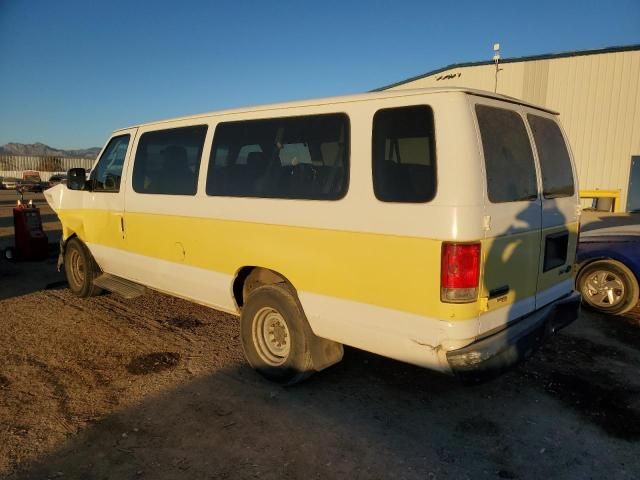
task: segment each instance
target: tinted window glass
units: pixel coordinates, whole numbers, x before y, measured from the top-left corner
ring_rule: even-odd
[[[114,192],[118,192],[120,187],[122,172],[130,137],[129,135],[124,135],[112,138],[91,175],[93,191]]]
[[[136,154],[133,172],[133,189],[139,193],[156,194],[195,195],[197,188],[198,175],[203,146],[208,126],[193,126],[145,133],[140,137]]]
[[[335,200],[343,197],[346,192],[348,183],[349,129],[348,117],[343,114],[320,115],[221,123],[216,128],[209,166],[206,191],[208,195],[223,196]]]
[[[373,118],[372,161],[374,192],[378,199],[387,202],[426,202],[434,198],[436,186],[435,173],[435,147],[433,113],[429,106],[413,106],[407,107],[379,110]]]
[[[538,154],[542,176],[544,198],[555,198],[574,195],[574,186],[572,169],[568,150],[560,129],[556,122],[550,119],[528,114],[528,120],[531,127]]]
[[[496,203],[529,200],[537,199],[537,189],[535,165],[530,143],[523,119],[518,113],[511,110],[477,105],[476,112],[482,140],[485,162],[489,201]]]

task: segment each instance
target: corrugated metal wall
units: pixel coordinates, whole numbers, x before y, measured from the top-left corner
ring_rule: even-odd
[[[640,50],[628,51],[603,53],[507,63],[502,63],[498,78],[498,92],[543,105],[559,112],[561,120],[570,142],[576,161],[581,189],[621,189],[622,205],[626,205],[631,155],[640,155]],[[462,86],[494,91],[495,68],[492,64],[456,68],[393,87],[392,89],[441,86]]]
[[[22,178],[22,173],[26,170],[34,170],[39,171],[42,180],[46,181],[55,173],[67,172],[70,168],[81,168],[90,169],[95,161],[94,159],[61,157],[0,155],[0,177],[9,177]]]

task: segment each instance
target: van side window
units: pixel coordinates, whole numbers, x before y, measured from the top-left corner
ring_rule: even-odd
[[[523,119],[517,112],[511,110],[480,105],[476,105],[476,114],[481,135],[486,169],[488,196],[491,202],[496,203],[535,200],[538,196],[535,164],[531,146]]]
[[[91,175],[92,184],[92,190],[100,192],[119,192],[123,167],[130,138],[130,134],[115,137],[111,139],[94,170]]]
[[[207,129],[207,125],[201,125],[156,131],[145,133],[140,137],[138,144],[133,171],[133,188],[137,193],[180,195],[195,195],[197,190],[197,183],[201,157]]]
[[[207,195],[215,196],[280,198],[289,199],[334,200],[342,198],[347,192],[349,169],[349,118],[344,114],[317,115],[219,123],[216,128],[210,159],[206,187]]]
[[[372,167],[375,198],[385,202],[423,203],[434,199],[436,188],[435,165],[435,142],[433,112],[428,105],[383,109],[376,112],[373,119],[372,152]]]
[[[574,192],[574,184],[572,168],[567,147],[561,131],[556,122],[550,119],[530,114],[527,117],[532,131],[538,154],[542,176],[544,198],[555,198],[573,196]]]

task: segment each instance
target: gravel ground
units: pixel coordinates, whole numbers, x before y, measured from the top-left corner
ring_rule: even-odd
[[[243,363],[237,318],[155,292],[129,301],[109,293],[92,299],[76,299],[66,287],[63,275],[55,271],[55,249],[46,262],[0,263],[0,478],[12,479],[76,478],[80,479],[341,478],[640,478],[640,377],[640,308],[625,317],[609,317],[585,311],[577,322],[563,331],[528,362],[494,381],[470,387],[461,385],[455,379],[347,347],[344,361],[295,387],[285,389],[266,382]],[[11,241],[10,230],[3,222],[10,211],[7,194],[0,195],[0,246]],[[51,240],[59,234],[59,225],[43,210]]]

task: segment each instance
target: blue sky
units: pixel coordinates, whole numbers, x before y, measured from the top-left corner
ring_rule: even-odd
[[[238,106],[352,93],[368,90],[453,63],[491,59],[493,42],[501,42],[503,58],[640,43],[640,0],[503,2],[493,1],[332,1],[172,1],[0,0],[0,145],[10,141],[29,143],[38,141],[60,148],[100,147],[114,129],[145,121]]]

